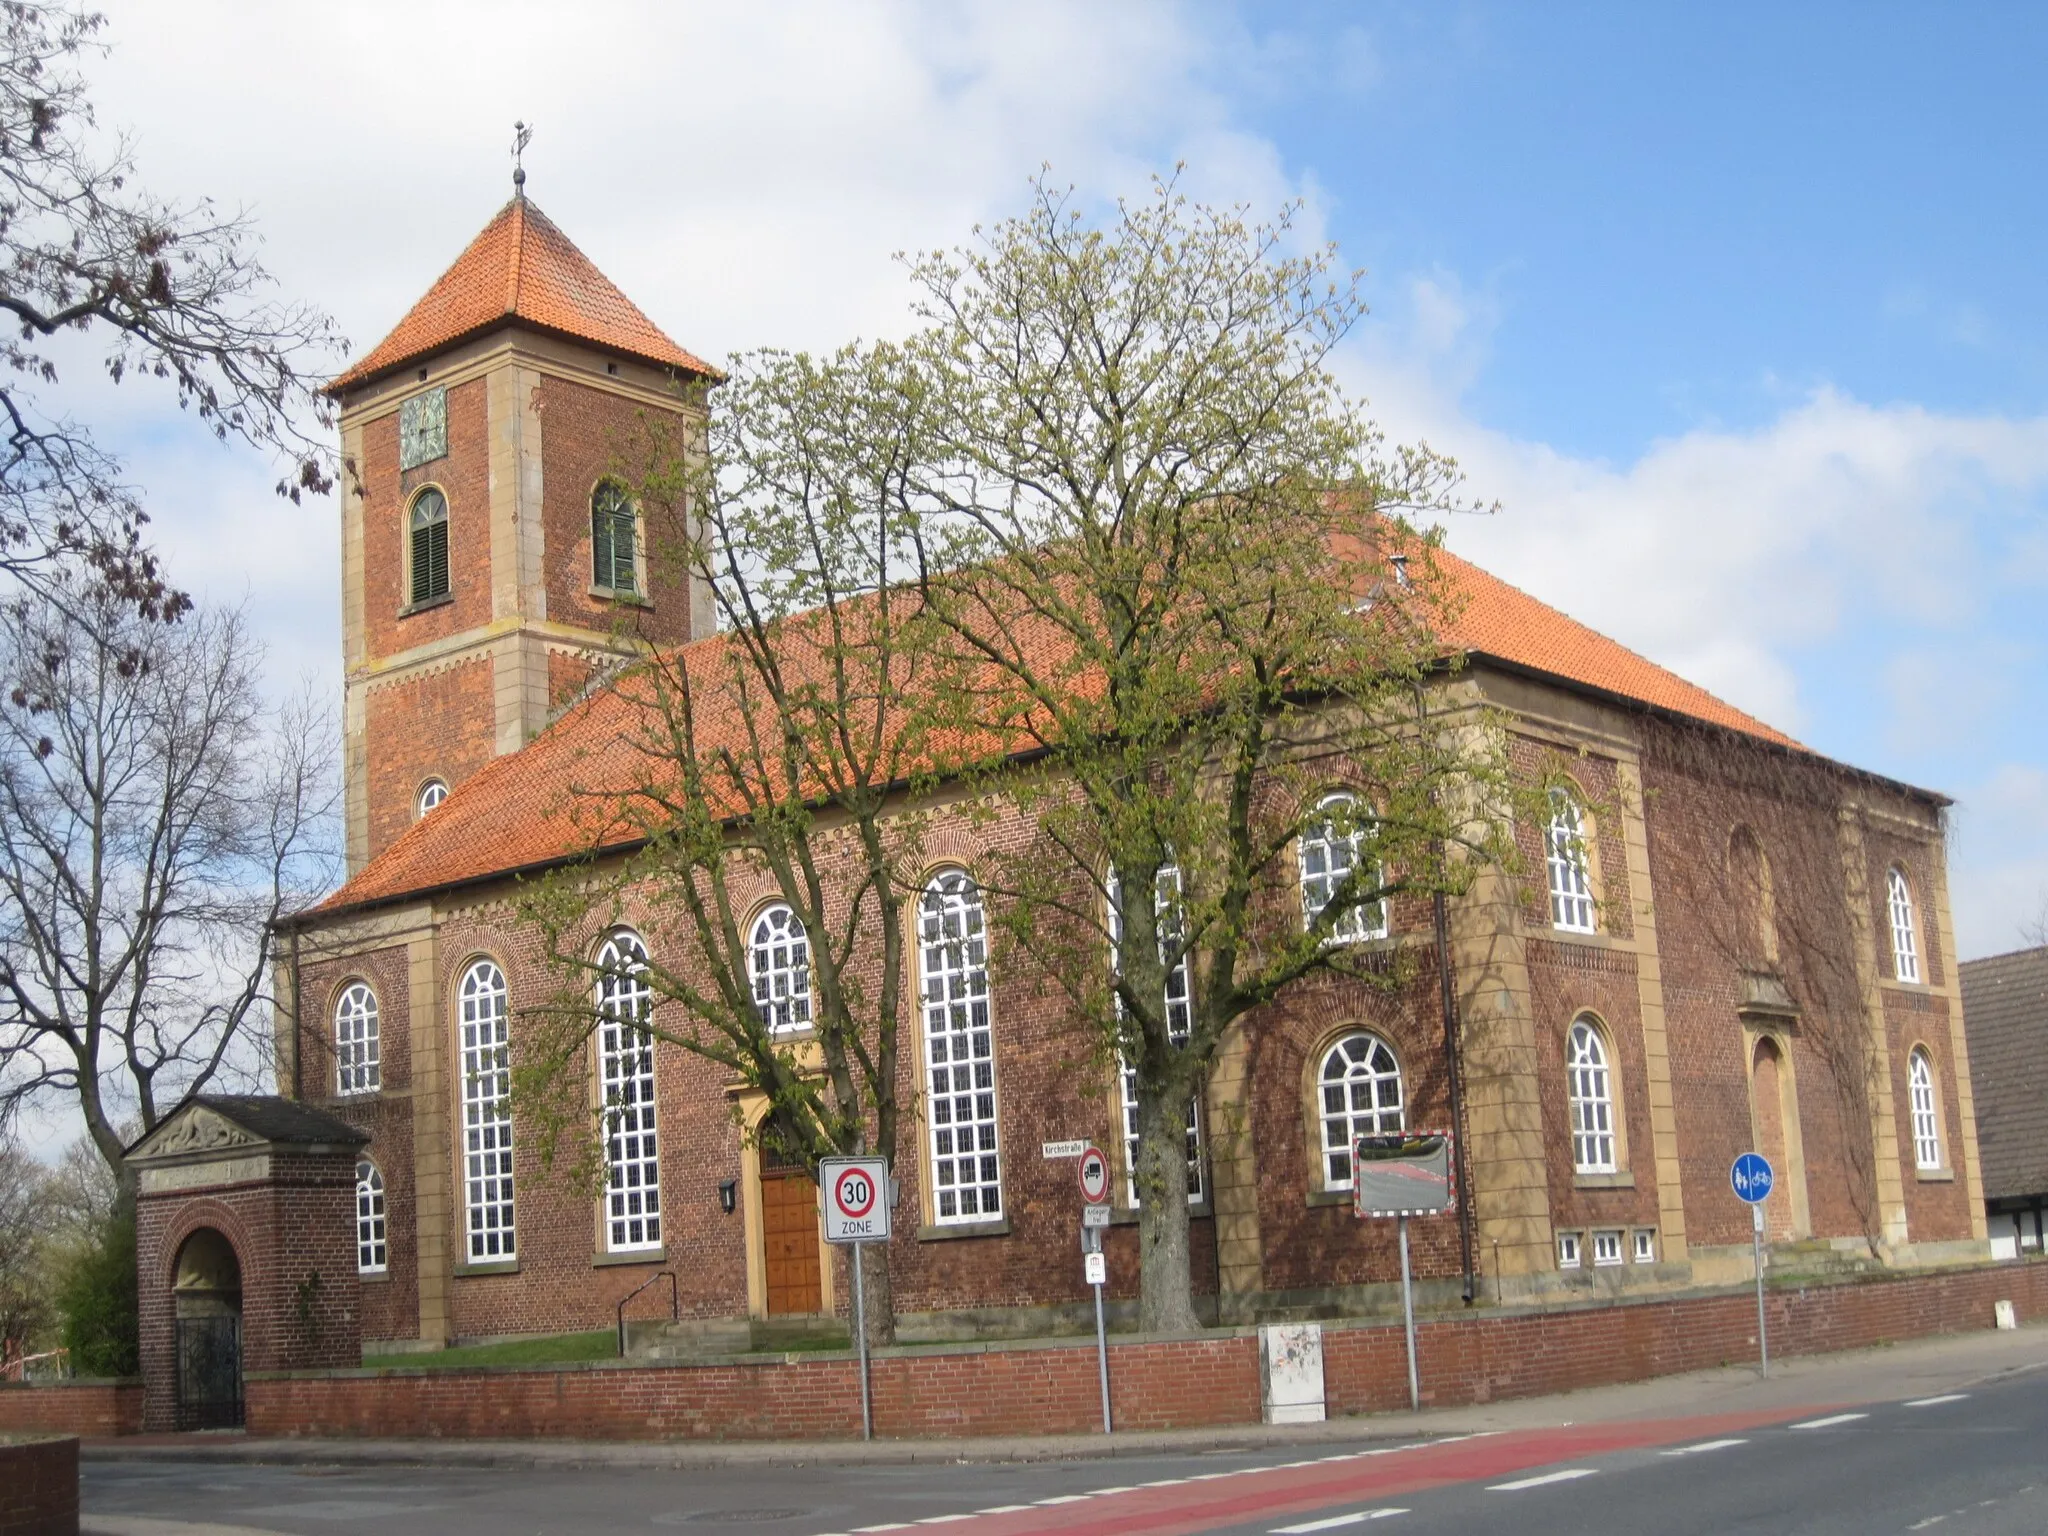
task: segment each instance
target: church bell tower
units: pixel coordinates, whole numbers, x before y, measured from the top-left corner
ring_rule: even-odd
[[[695,588],[672,540],[652,528],[634,493],[655,457],[697,438],[703,390],[718,372],[664,335],[520,190],[385,338],[327,388],[340,411],[345,673],[344,763],[348,871],[353,875],[492,757],[520,750],[605,659],[700,636],[711,628],[708,594]]]

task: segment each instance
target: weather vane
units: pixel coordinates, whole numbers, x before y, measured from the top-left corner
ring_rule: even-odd
[[[513,181],[516,195],[523,196],[523,189],[526,177],[522,162],[523,152],[531,140],[533,130],[531,126],[522,121],[515,121],[515,133],[512,148],[512,157],[514,161]]]

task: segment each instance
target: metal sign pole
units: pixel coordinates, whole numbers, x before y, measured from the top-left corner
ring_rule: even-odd
[[[1404,1318],[1407,1351],[1408,1381],[1412,1411],[1419,1411],[1419,1380],[1412,1292],[1412,1279],[1408,1227],[1408,1217],[1404,1214],[1398,1218]]]
[[[1104,1302],[1104,1281],[1092,1280],[1098,1353],[1098,1370],[1103,1428],[1105,1436],[1113,1432],[1106,1343],[1106,1332]],[[1085,1255],[1098,1255],[1103,1252],[1099,1228],[1083,1227],[1082,1246]]]
[[[1753,1255],[1757,1301],[1760,1359],[1760,1376],[1767,1378],[1769,1365],[1762,1243],[1765,1224],[1762,1203],[1751,1205],[1753,1220]]]
[[[873,1433],[868,1342],[866,1335],[862,1262],[864,1243],[856,1242],[851,1245],[853,1252],[853,1285],[855,1309],[855,1324],[858,1343],[863,1429],[863,1440],[872,1440]]]

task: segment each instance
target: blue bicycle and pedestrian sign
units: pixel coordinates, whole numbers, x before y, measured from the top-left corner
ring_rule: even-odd
[[[1768,1160],[1753,1151],[1737,1156],[1731,1167],[1730,1178],[1733,1190],[1737,1197],[1746,1203],[1753,1205],[1763,1202],[1771,1193],[1774,1182],[1773,1170]]]

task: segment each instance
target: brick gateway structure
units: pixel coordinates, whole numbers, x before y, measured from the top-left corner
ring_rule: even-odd
[[[561,712],[593,667],[640,644],[685,644],[708,634],[706,595],[648,556],[612,468],[653,419],[693,431],[709,367],[669,339],[531,204],[515,198],[384,342],[333,386],[351,476],[342,513],[349,883],[286,935],[278,1032],[281,1087],[366,1139],[364,1149],[271,1161],[317,1172],[303,1207],[265,1195],[284,1229],[230,1229],[255,1361],[251,1274],[266,1274],[268,1316],[291,1317],[303,1266],[383,1350],[611,1326],[618,1302],[667,1270],[695,1337],[735,1340],[844,1315],[846,1275],[745,1132],[764,1108],[685,1051],[657,1048],[632,1179],[645,1204],[631,1223],[541,1163],[534,1140],[497,1101],[497,1048],[556,987],[516,909],[520,878],[582,851],[563,805],[584,755],[620,731],[617,699],[601,691]],[[1476,1275],[1464,1271],[1455,1221],[1419,1224],[1416,1260],[1425,1304],[1453,1303],[1468,1284],[1513,1306],[1655,1297],[1748,1276],[1748,1216],[1725,1187],[1730,1158],[1758,1147],[1780,1168],[1770,1236],[1778,1273],[1886,1272],[1986,1258],[1969,1063],[1960,1030],[1940,796],[1838,764],[1462,561],[1444,557],[1464,609],[1444,644],[1468,663],[1443,688],[1508,720],[1523,770],[1566,762],[1576,787],[1522,835],[1529,882],[1490,873],[1452,909],[1448,942]],[[1428,904],[1396,900],[1367,949],[1413,955],[1414,985],[1391,998],[1333,977],[1302,983],[1235,1031],[1204,1090],[1194,1269],[1218,1320],[1370,1314],[1389,1305],[1398,1270],[1391,1229],[1351,1218],[1341,1147],[1352,1131],[1449,1123],[1450,1060]],[[889,1264],[906,1341],[1056,1333],[1086,1319],[1070,1168],[1040,1157],[1040,1143],[1086,1137],[1124,1156],[1118,1086],[1073,1065],[1089,1053],[1042,987],[983,964],[994,1043],[995,1214],[968,1217],[940,1205],[928,1125],[907,1135]],[[976,823],[933,796],[933,882],[972,915],[978,850],[1030,828]],[[1112,1298],[1135,1295],[1135,1235],[1127,1209],[1109,1235]],[[668,940],[644,892],[628,899],[621,926],[653,952]],[[913,1014],[900,1093],[917,1102],[928,1042]]]
[[[207,1095],[188,1102],[129,1151],[138,1175],[137,1250],[141,1364],[145,1387],[141,1427],[148,1431],[235,1427],[243,1422],[245,1377],[248,1373],[360,1363],[360,1290],[352,1232],[358,1152],[367,1138],[351,1125],[312,1107],[281,1098]]]

